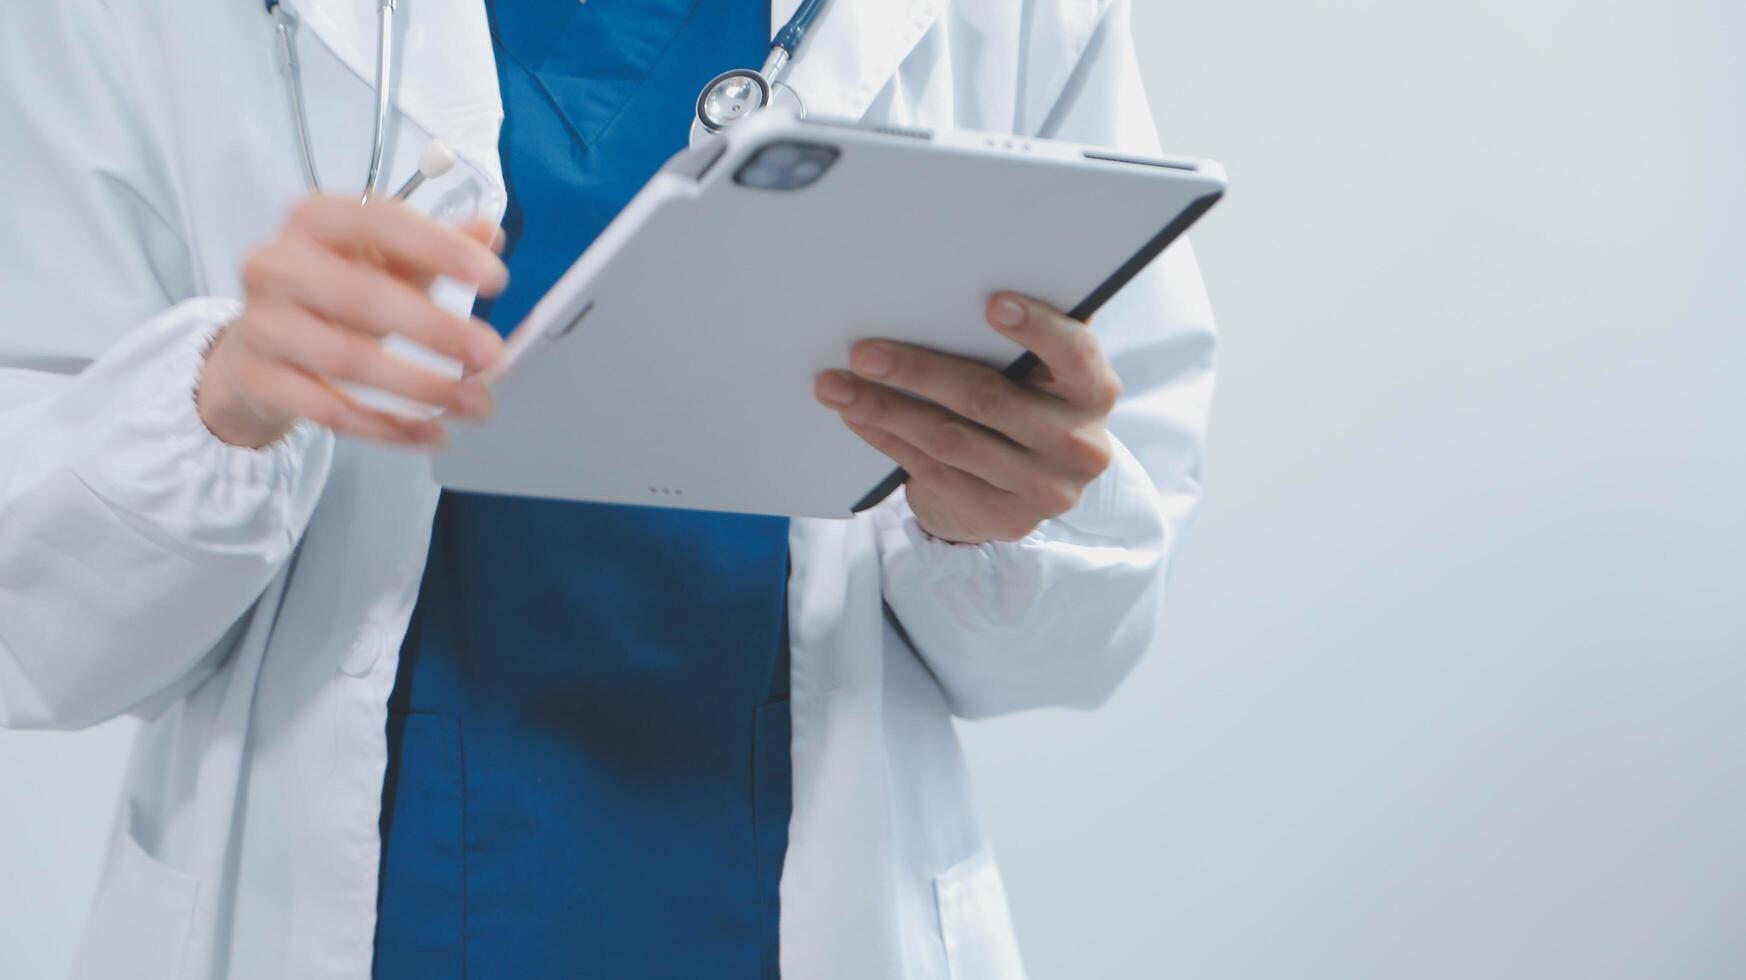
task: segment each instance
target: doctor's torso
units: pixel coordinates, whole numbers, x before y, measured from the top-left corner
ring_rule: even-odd
[[[284,444],[255,454],[214,446],[189,409],[202,343],[234,315],[242,261],[277,232],[305,189],[271,21],[259,3],[219,0],[10,5],[0,26],[7,173],[5,258],[19,278],[0,303],[0,451],[4,451],[0,610],[11,624],[56,623],[53,642],[30,629],[7,629],[4,668],[25,678],[0,692],[6,724],[79,726],[127,710],[145,717],[82,952],[82,976],[362,977],[373,945],[386,718],[399,647],[420,590],[439,494],[422,454],[385,450],[303,428]],[[1123,674],[1151,633],[1122,617],[1151,598],[1164,528],[1190,509],[1201,397],[1155,399],[1129,440],[1174,502],[1167,510],[1118,503],[1153,491],[1131,456],[1119,484],[1075,520],[1024,546],[951,549],[886,511],[852,522],[798,522],[790,529],[794,809],[781,893],[783,975],[838,980],[1017,976],[998,875],[975,809],[950,718],[1096,698]],[[791,78],[815,112],[884,122],[1035,132],[1054,119],[1062,136],[1147,150],[1151,121],[1133,102],[1124,21],[1100,35],[1104,4],[833,0]],[[457,167],[419,191],[420,207],[443,220],[500,219],[508,202],[498,151],[503,105],[485,9],[477,0],[406,0],[384,184],[398,187],[433,137],[457,151]],[[311,141],[323,179],[345,191],[369,166],[376,12],[369,2],[294,2]],[[1181,363],[1191,385],[1209,377],[1210,327],[1190,259],[1165,269],[1175,293],[1139,282],[1135,298],[1161,311],[1156,346],[1113,306],[1105,320],[1134,354],[1130,391],[1164,383],[1163,363]],[[439,282],[435,298],[457,314],[473,309],[472,292]],[[1118,539],[1150,557],[1100,557]],[[89,569],[125,570],[98,589]],[[1093,638],[1085,624],[1120,624]]]

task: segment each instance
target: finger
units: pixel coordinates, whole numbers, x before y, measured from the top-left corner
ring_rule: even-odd
[[[816,382],[816,397],[855,425],[885,430],[918,449],[937,462],[965,472],[1009,492],[1032,492],[1039,480],[1039,472],[1044,466],[1040,458],[1001,436],[939,406],[925,403],[895,390],[859,378],[846,372],[827,372]]]
[[[492,405],[490,390],[477,381],[458,379],[425,369],[386,350],[376,338],[336,326],[299,307],[282,303],[264,314],[275,323],[275,330],[251,335],[246,342],[262,355],[282,360],[322,378],[353,382],[475,419],[488,415]]]
[[[493,222],[482,220],[476,220],[460,227],[463,233],[487,246],[496,254],[501,255],[506,240],[503,231]],[[437,276],[396,262],[391,257],[376,255],[377,261],[393,275],[426,292],[430,290]]]
[[[1090,411],[1105,415],[1113,408],[1120,393],[1119,381],[1090,328],[1037,301],[1003,292],[991,299],[987,311],[988,323],[998,332],[1030,350],[1051,373],[1054,393],[1070,403]]]
[[[910,476],[907,489],[910,501],[918,506],[925,499],[931,498],[940,502],[960,516],[959,522],[973,540],[1017,540],[1032,530],[1046,517],[1022,499],[963,472],[944,466],[889,432],[858,426],[845,420],[845,426],[894,460],[909,460],[907,464],[900,463]]]
[[[917,447],[889,431],[859,424],[845,418],[844,424],[870,445],[887,456],[908,473],[912,483],[925,484],[932,490],[960,502],[972,504],[979,510],[987,510],[1005,506],[1013,495],[971,474],[938,461]]]
[[[501,256],[506,243],[506,236],[501,226],[494,222],[483,219],[476,219],[461,226],[462,232],[491,249],[494,254]]]
[[[498,293],[507,282],[507,268],[489,246],[461,230],[441,224],[396,201],[375,200],[362,205],[334,197],[317,197],[306,200],[294,213],[291,225],[325,246],[345,252],[373,250],[388,261],[426,276],[442,275],[477,286],[485,296]]]
[[[268,292],[299,304],[329,320],[374,336],[400,335],[477,370],[492,365],[503,347],[501,337],[488,325],[453,315],[435,304],[427,294],[383,272],[351,262],[321,248],[291,238],[251,261],[246,281],[251,291],[264,284]]]
[[[1016,382],[981,363],[914,346],[886,341],[867,341],[856,345],[851,354],[850,367],[859,376],[918,395],[982,426],[999,432],[1023,446],[1040,449],[1057,444],[1062,434],[1080,421],[1079,413],[1063,401]]]
[[[295,211],[288,227],[312,238],[326,247],[347,255],[362,255],[426,278],[442,275],[476,286],[485,296],[497,293],[507,281],[507,270],[487,243],[461,229],[444,225],[396,201],[376,200],[361,205],[349,199],[320,197],[308,199]]]
[[[442,444],[446,437],[441,424],[433,420],[408,419],[361,405],[327,382],[288,363],[254,360],[245,369],[249,374],[250,402],[264,412],[309,420],[338,434],[392,444],[434,447]]]

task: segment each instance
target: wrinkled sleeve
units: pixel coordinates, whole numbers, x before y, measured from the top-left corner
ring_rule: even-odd
[[[1077,506],[1018,541],[961,546],[933,538],[920,528],[901,491],[874,510],[885,600],[911,644],[939,680],[956,714],[973,719],[1039,706],[1093,707],[1105,701],[1140,658],[1159,643],[1160,616],[1169,566],[1199,499],[1201,457],[1213,381],[1215,330],[1209,304],[1189,242],[1179,240],[1095,317],[1096,331],[1123,382],[1124,394],[1109,423],[1117,447],[1111,467],[1091,485]],[[1117,0],[1105,10],[1038,135],[1153,154],[1160,149],[1144,90],[1130,33],[1128,0]]]
[[[139,707],[207,665],[291,553],[316,503],[331,459],[332,435],[307,425],[260,452],[227,446],[204,429],[193,400],[207,344],[238,312],[234,300],[199,296],[165,170],[143,140],[141,89],[129,81],[128,55],[105,11],[87,0],[7,5],[0,22],[0,206],[0,265],[8,276],[0,297],[0,726],[78,728]]]

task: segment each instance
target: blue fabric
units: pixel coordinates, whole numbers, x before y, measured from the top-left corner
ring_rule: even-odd
[[[428,563],[390,708],[376,971],[378,978],[775,977],[777,890],[791,802],[785,618],[786,520],[445,493],[439,504]],[[766,0],[488,0],[506,116],[500,147],[511,198],[506,223],[510,289],[480,312],[502,331],[510,329],[667,157],[683,145],[697,91],[720,69],[760,63],[770,37]]]

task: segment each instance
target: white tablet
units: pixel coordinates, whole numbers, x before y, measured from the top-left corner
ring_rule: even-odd
[[[452,489],[590,501],[782,515],[847,518],[900,486],[904,475],[813,398],[818,373],[846,366],[850,346],[864,338],[886,338],[973,358],[1021,375],[1034,360],[985,324],[986,301],[1003,289],[1031,295],[1084,320],[1212,206],[1224,190],[1222,170],[1209,162],[1137,158],[1066,143],[969,132],[924,132],[797,120],[772,110],[668,162],[511,334],[503,360],[483,378],[495,387],[496,412],[480,424],[453,424],[450,445],[432,462],[437,480]]]

